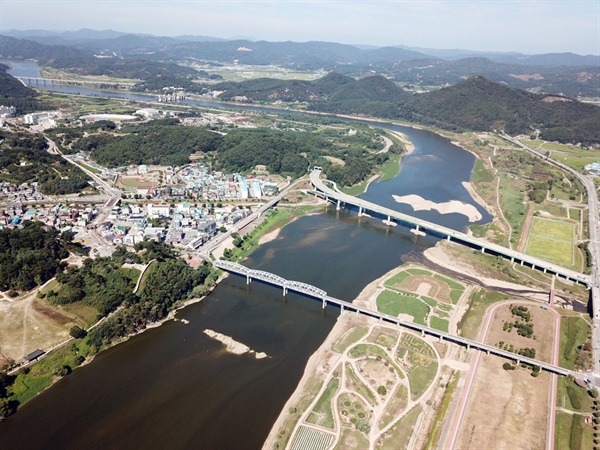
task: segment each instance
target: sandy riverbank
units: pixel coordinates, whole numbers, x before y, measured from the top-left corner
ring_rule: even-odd
[[[441,203],[437,203],[425,199],[415,194],[409,194],[411,195],[400,196],[394,195],[392,196],[396,202],[410,205],[415,211],[428,210],[435,210],[442,214],[458,213],[467,216],[470,222],[476,222],[482,219],[482,216],[475,206],[455,200]]]
[[[246,345],[242,343],[235,340],[229,336],[225,335],[209,329],[205,329],[204,332],[206,335],[220,342],[226,346],[226,350],[231,353],[238,355],[242,355],[248,353],[253,354],[256,359],[263,359],[268,357],[267,353],[261,352],[257,352]]]

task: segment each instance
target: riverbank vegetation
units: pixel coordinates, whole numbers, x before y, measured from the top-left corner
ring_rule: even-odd
[[[118,248],[112,257],[85,259],[80,267],[58,267],[57,281],[52,288],[39,293],[40,297],[45,298],[52,304],[67,306],[81,304],[97,311],[96,324],[87,331],[73,327],[70,332],[72,339],[37,362],[21,369],[13,376],[0,374],[0,381],[4,390],[0,389],[0,417],[14,413],[18,405],[24,403],[59,378],[70,374],[73,369],[87,361],[101,350],[166,318],[170,312],[187,300],[204,295],[213,287],[219,274],[208,263],[196,270],[188,266],[170,246],[149,241],[135,245],[135,252],[129,252],[123,247]],[[139,270],[125,265],[133,263],[148,264],[141,288],[133,292],[140,275]],[[23,229],[30,231],[38,223],[32,222]]]

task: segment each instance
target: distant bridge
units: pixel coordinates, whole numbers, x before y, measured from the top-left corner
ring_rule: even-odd
[[[422,336],[426,334],[436,337],[441,341],[446,341],[482,351],[514,361],[518,364],[522,363],[538,367],[549,372],[565,376],[572,375],[580,377],[582,374],[534,359],[525,357],[496,347],[451,334],[363,307],[327,295],[325,291],[309,284],[288,280],[272,273],[250,269],[238,263],[222,260],[217,260],[212,263],[217,268],[245,277],[248,285],[254,279],[276,286],[282,287],[284,296],[291,290],[321,300],[324,309],[329,303],[340,307],[342,314],[346,311],[351,311],[384,321],[395,325],[404,327],[421,333]]]
[[[336,203],[338,208],[343,204],[353,205],[359,209],[359,215],[368,211],[388,218],[384,222],[388,224],[395,224],[394,220],[415,228],[412,230],[418,234],[426,230],[432,234],[445,238],[449,241],[453,240],[480,249],[480,251],[502,256],[510,260],[530,267],[535,270],[539,270],[559,277],[591,287],[593,279],[589,276],[531,256],[471,236],[467,234],[408,215],[337,191],[324,184],[320,177],[321,171],[317,169],[310,174],[310,180],[317,193],[328,201]]]

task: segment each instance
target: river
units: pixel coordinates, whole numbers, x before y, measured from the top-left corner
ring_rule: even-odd
[[[91,364],[78,369],[19,409],[18,413],[0,424],[0,448],[123,449],[139,448],[184,449],[259,449],[281,409],[299,382],[308,358],[318,348],[333,326],[340,311],[330,306],[323,312],[320,302],[292,294],[284,299],[281,290],[255,282],[247,287],[243,279],[231,275],[203,301],[179,312],[177,316],[190,322],[171,321],[141,334],[98,355]],[[418,258],[424,250],[438,241],[432,237],[417,237],[401,226],[388,228],[377,219],[358,219],[355,212],[331,209],[322,214],[300,218],[283,229],[278,238],[260,247],[243,263],[249,267],[270,271],[287,278],[314,284],[335,297],[351,301],[369,282],[409,259]],[[375,123],[404,133],[414,142],[415,151],[403,159],[403,167],[399,176],[385,183],[373,183],[364,198],[412,214],[412,207],[395,203],[391,195],[415,194],[437,202],[459,200],[475,205],[487,221],[491,218],[469,195],[461,183],[469,180],[474,161],[472,155],[433,133],[399,126]],[[207,328],[223,333],[259,352],[268,353],[268,358],[256,359],[251,355],[233,355],[226,352],[221,344],[202,333]],[[468,223],[466,217],[458,214],[442,215],[434,211],[419,211],[416,216],[457,229],[463,229]]]

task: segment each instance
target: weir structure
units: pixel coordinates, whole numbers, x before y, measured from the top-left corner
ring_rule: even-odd
[[[549,372],[565,376],[572,375],[580,378],[582,374],[551,364],[531,358],[525,357],[496,347],[458,336],[396,317],[353,304],[327,295],[326,291],[309,284],[288,280],[273,273],[250,269],[238,263],[222,260],[216,260],[212,264],[218,268],[237,275],[245,277],[248,285],[254,279],[282,288],[284,296],[291,290],[321,301],[324,309],[329,304],[338,306],[342,312],[350,311],[377,319],[381,322],[385,322],[400,326],[419,332],[422,336],[427,335],[433,336],[441,341],[445,341],[481,351],[514,361],[518,364],[527,364],[531,366],[537,366]]]
[[[570,281],[580,283],[591,289],[592,279],[589,275],[583,274],[537,258],[476,238],[465,233],[426,221],[343,193],[328,187],[320,177],[321,171],[315,168],[310,175],[310,181],[315,190],[315,194],[336,205],[338,209],[343,205],[350,205],[358,208],[360,216],[368,213],[386,218],[382,221],[388,225],[402,224],[413,228],[413,233],[422,235],[426,232],[444,238],[449,241],[455,241],[479,250],[483,253],[501,256],[523,266],[527,266]]]

